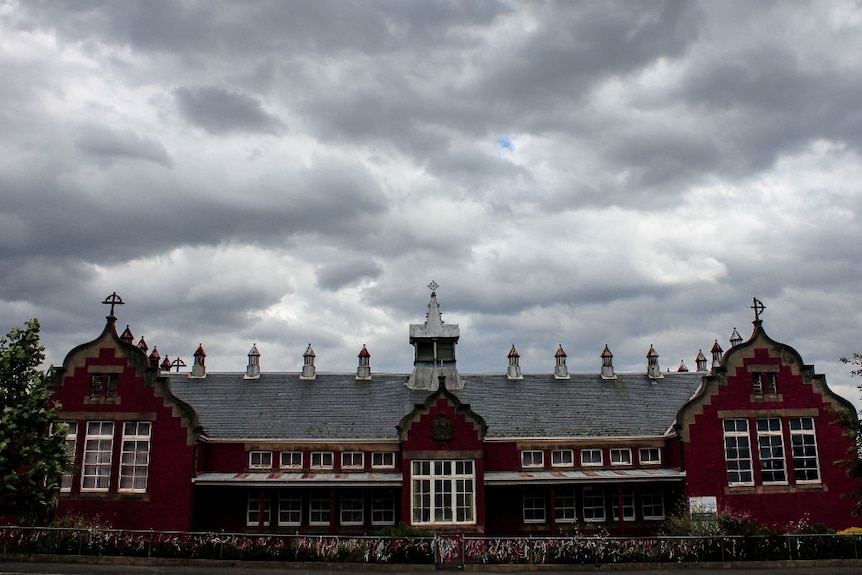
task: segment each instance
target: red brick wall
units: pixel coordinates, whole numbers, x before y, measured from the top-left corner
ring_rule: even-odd
[[[834,465],[835,461],[845,457],[850,444],[842,434],[842,428],[834,424],[835,417],[834,409],[847,409],[825,387],[825,383],[809,375],[808,383],[803,376],[804,367],[795,352],[761,336],[749,346],[743,345],[728,352],[726,381],[722,382],[718,376],[708,388],[709,394],[688,410],[694,414],[693,420],[687,418],[684,448],[688,496],[716,496],[720,512],[736,512],[749,513],[762,523],[781,526],[798,521],[807,515],[810,523],[824,523],[839,529],[859,524],[859,520],[850,516],[853,502],[841,498],[853,487],[844,469]],[[725,458],[722,417],[746,418],[749,422],[749,434],[755,485],[751,488],[728,487]],[[792,448],[788,417],[801,415],[814,417],[822,485],[796,484],[792,468]],[[764,486],[760,478],[756,426],[756,417],[779,417],[782,421],[783,441],[787,473],[787,486]],[[759,370],[757,366],[772,366],[777,369],[778,395],[753,395],[752,372]]]
[[[97,342],[74,349],[64,362],[65,372],[53,391],[53,397],[62,404],[59,419],[78,421],[76,464],[71,493],[61,493],[57,517],[72,514],[101,517],[116,528],[135,529],[190,529],[192,513],[192,478],[195,447],[191,445],[188,419],[183,418],[179,407],[163,396],[168,392],[164,384],[154,384],[155,372],[146,373],[146,358],[142,352],[117,340],[107,330]],[[114,420],[114,430],[110,487],[107,492],[81,492],[81,464],[85,446],[87,421]],[[146,493],[124,493],[118,491],[119,473],[124,421],[151,421],[150,456]],[[103,370],[117,370],[118,380],[116,398],[105,397],[104,388],[100,399],[90,398],[91,373]]]

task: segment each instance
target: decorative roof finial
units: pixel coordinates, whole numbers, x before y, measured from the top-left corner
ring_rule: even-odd
[[[179,357],[178,357],[170,363],[170,368],[174,368],[175,366],[177,374],[180,370],[180,367],[185,367],[186,363]],[[167,356],[166,359],[167,361]]]
[[[432,294],[432,296],[436,295],[436,290],[439,286],[433,279],[428,285],[427,287],[431,290]]]
[[[114,291],[112,294],[106,297],[102,303],[111,306],[109,316],[107,316],[107,319],[112,320],[116,320],[115,311],[115,305],[124,305],[124,302],[120,296]]]
[[[765,307],[761,301],[756,298],[753,298],[753,305],[749,307],[754,310],[755,316],[755,320],[756,322],[760,321],[760,315],[765,309]]]

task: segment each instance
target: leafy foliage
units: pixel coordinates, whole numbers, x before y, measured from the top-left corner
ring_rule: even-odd
[[[31,525],[48,521],[54,509],[62,475],[68,467],[65,444],[66,429],[64,425],[53,425],[59,405],[52,401],[47,383],[48,374],[38,369],[44,358],[44,349],[40,344],[39,336],[40,326],[38,319],[33,318],[24,328],[14,328],[0,340],[0,514],[14,516],[19,523]]]
[[[842,412],[838,414],[838,424],[845,428],[844,435],[853,440],[853,445],[848,452],[846,458],[837,462],[846,468],[848,476],[855,478],[862,478],[862,459],[860,455],[862,451],[862,422],[856,413]],[[852,376],[862,376],[862,353],[855,352],[849,357],[841,357],[840,361],[852,367],[850,371]],[[862,509],[862,482],[860,482],[855,489],[843,496],[857,500],[852,514],[857,516]],[[858,387],[862,390],[862,384]]]

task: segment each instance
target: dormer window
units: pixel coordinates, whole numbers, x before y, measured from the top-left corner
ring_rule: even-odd
[[[540,450],[525,450],[521,452],[521,465],[525,468],[540,468],[544,466],[544,453]]]
[[[364,466],[364,452],[343,452],[341,455],[341,465],[342,469],[362,469]]]
[[[615,448],[610,450],[610,457],[611,465],[632,465],[632,456],[631,449],[625,448]]]
[[[552,467],[570,467],[574,466],[573,453],[572,449],[565,449],[563,450],[553,450],[551,454],[552,456]]]
[[[315,469],[331,469],[333,466],[334,457],[332,452],[312,452],[311,457],[311,467]]]
[[[254,469],[270,469],[272,466],[272,453],[268,451],[249,451],[249,468]]]

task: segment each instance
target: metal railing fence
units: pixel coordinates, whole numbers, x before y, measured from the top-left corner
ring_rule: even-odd
[[[468,535],[444,535],[432,537],[393,537],[371,536],[231,533],[6,526],[0,528],[0,554],[105,556],[258,561],[432,564],[443,565],[488,564],[526,564],[688,563],[697,562],[789,561],[834,559],[858,560],[862,544],[862,534],[798,534],[790,535],[654,537],[624,538],[601,536],[531,537],[480,537]]]

